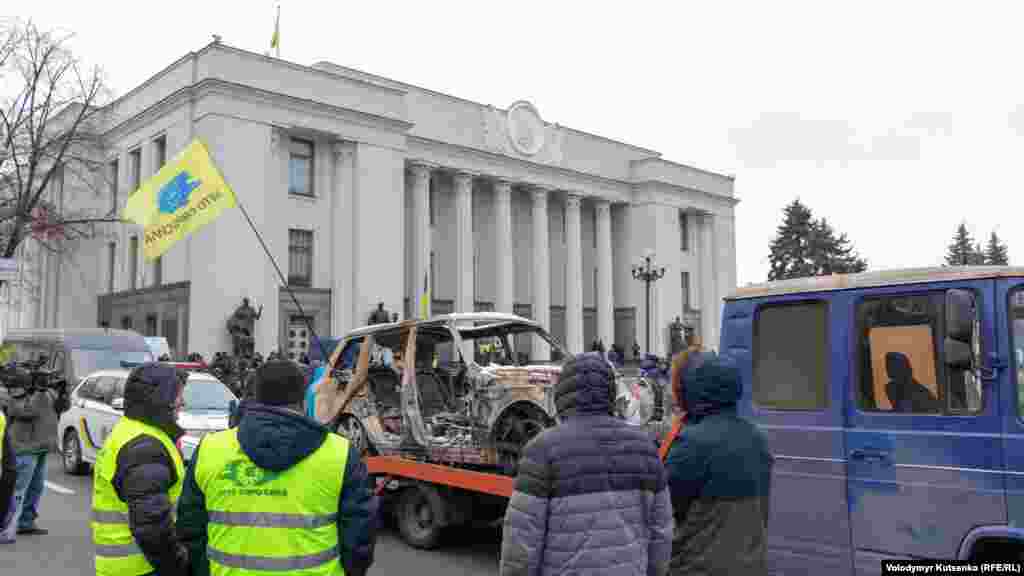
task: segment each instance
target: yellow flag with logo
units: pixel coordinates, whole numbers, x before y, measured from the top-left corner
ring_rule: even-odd
[[[155,260],[177,242],[216,219],[225,209],[236,206],[236,197],[214,164],[205,145],[197,138],[174,158],[130,195],[122,212],[122,219],[138,224],[144,228],[144,256],[146,260]]]

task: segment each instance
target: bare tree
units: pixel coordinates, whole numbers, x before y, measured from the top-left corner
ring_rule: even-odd
[[[0,256],[10,258],[27,237],[33,236],[44,249],[60,252],[62,247],[97,234],[96,222],[119,222],[110,205],[97,210],[95,200],[108,188],[111,177],[104,168],[102,140],[99,135],[110,94],[100,68],[84,66],[67,46],[70,36],[42,30],[30,21],[24,23],[16,21],[5,26],[0,23]],[[71,184],[71,194],[83,196],[84,202],[64,196],[65,183]],[[94,190],[91,201],[81,191]]]

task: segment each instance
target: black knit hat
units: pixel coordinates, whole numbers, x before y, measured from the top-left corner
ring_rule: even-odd
[[[287,360],[272,360],[261,365],[255,372],[252,383],[253,398],[258,403],[281,406],[299,404],[304,400],[305,392],[305,379],[303,373],[295,363]]]

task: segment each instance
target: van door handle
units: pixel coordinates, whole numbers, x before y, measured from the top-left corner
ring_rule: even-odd
[[[883,461],[887,459],[889,453],[876,450],[868,449],[855,449],[850,452],[850,459],[853,460],[864,461],[868,460]]]

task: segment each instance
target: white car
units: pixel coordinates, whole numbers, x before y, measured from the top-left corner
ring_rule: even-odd
[[[70,407],[59,419],[58,432],[61,443],[65,473],[73,475],[83,474],[95,463],[98,452],[123,413],[123,400],[125,382],[129,374],[130,369],[99,370],[84,378],[70,394]],[[190,371],[184,394],[184,405],[178,417],[178,423],[187,433],[177,444],[187,462],[199,439],[210,432],[227,429],[232,402],[237,403],[238,399],[223,383],[210,374]]]

